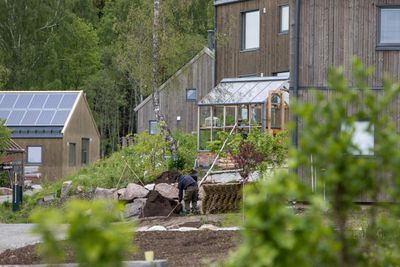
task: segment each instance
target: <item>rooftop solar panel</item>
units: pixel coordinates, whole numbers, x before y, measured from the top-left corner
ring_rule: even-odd
[[[0,119],[6,120],[6,126],[63,126],[65,123],[77,99],[79,92],[17,92],[4,92],[0,92]]]

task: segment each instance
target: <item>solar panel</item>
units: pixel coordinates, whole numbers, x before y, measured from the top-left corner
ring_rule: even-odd
[[[70,113],[79,94],[79,92],[14,92],[3,92],[0,93],[0,118],[5,119],[8,126],[63,126]]]
[[[24,117],[21,122],[22,125],[35,125],[36,122],[41,112],[40,110],[27,110],[27,111]]]
[[[51,125],[63,125],[67,118],[69,114],[69,111],[61,110],[62,111],[57,111],[51,123]]]
[[[0,108],[13,108],[13,107],[18,96],[17,94],[6,94],[3,98],[1,103],[0,104]]]
[[[55,111],[53,110],[43,110],[39,116],[38,121],[37,119],[36,125],[51,125],[51,122],[53,117],[55,113]]]
[[[44,108],[47,108],[54,109],[58,107],[60,102],[63,95],[61,94],[52,94],[51,96],[50,94],[44,106]]]
[[[25,111],[23,110],[15,110],[13,111],[12,111],[8,118],[6,122],[7,125],[19,125],[25,113]]]
[[[36,108],[41,109],[43,106],[48,96],[48,94],[38,94],[34,95],[32,100],[29,106],[29,108]]]
[[[14,108],[27,108],[33,96],[32,94],[20,94],[15,104]]]
[[[65,94],[63,97],[59,106],[60,110],[61,108],[65,108],[69,109],[72,108],[74,103],[75,103],[76,97],[75,95],[71,94]]]

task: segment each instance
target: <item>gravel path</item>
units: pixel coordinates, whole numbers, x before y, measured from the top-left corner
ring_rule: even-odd
[[[22,247],[40,242],[40,238],[33,234],[32,233],[33,224],[0,224],[0,253],[8,249],[13,249]],[[63,240],[65,226],[60,225],[60,233],[59,238]]]

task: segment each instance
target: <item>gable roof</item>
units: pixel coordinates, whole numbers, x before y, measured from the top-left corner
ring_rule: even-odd
[[[5,120],[5,125],[13,130],[13,137],[18,137],[22,138],[27,136],[34,137],[58,137],[62,136],[62,129],[64,129],[68,122],[81,94],[82,96],[83,91],[0,91],[0,118]]]
[[[224,79],[209,93],[197,104],[201,105],[216,105],[239,104],[260,104],[265,103],[270,92],[279,89],[289,89],[289,77],[248,77],[246,78],[232,78]],[[284,94],[285,102],[289,103],[289,93]]]
[[[210,48],[204,47],[200,52],[187,63],[173,75],[165,82],[159,87],[158,91],[160,92],[166,88],[167,86],[171,81],[172,80],[178,76],[187,68],[199,59],[203,54],[207,54],[208,55],[212,58],[214,58],[214,52],[209,49]],[[140,109],[148,102],[151,100],[152,100],[152,94],[150,94],[147,98],[142,101],[139,105],[134,108],[135,113],[136,112]]]

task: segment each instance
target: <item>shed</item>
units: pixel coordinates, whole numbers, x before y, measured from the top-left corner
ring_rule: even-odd
[[[0,170],[6,171],[10,180],[9,186],[16,181],[19,185],[23,185],[24,171],[24,149],[12,140],[11,139],[6,142],[6,147],[5,152],[0,158]]]
[[[180,69],[170,78],[163,84],[159,87],[160,97],[160,105],[161,111],[165,118],[168,125],[172,131],[178,130],[190,133],[197,131],[197,104],[198,100],[205,96],[213,87],[214,83],[214,53],[206,47]],[[148,130],[151,135],[155,132],[156,120],[154,113],[152,99],[152,95],[150,95],[133,110],[137,113],[137,132],[141,133]]]
[[[54,180],[70,174],[82,166],[98,160],[100,155],[100,136],[83,91],[0,91],[0,118],[5,120],[5,125],[12,131],[11,136],[12,140],[25,150],[24,165],[25,178],[42,178]]]
[[[262,131],[269,131],[273,134],[278,131],[286,129],[289,118],[289,82],[288,77],[249,77],[245,78],[234,78],[224,79],[208,94],[198,103],[198,150],[206,150],[208,141],[213,141],[217,139],[218,132],[225,131],[231,132],[232,130],[243,133],[249,132],[253,129],[258,129]]]

